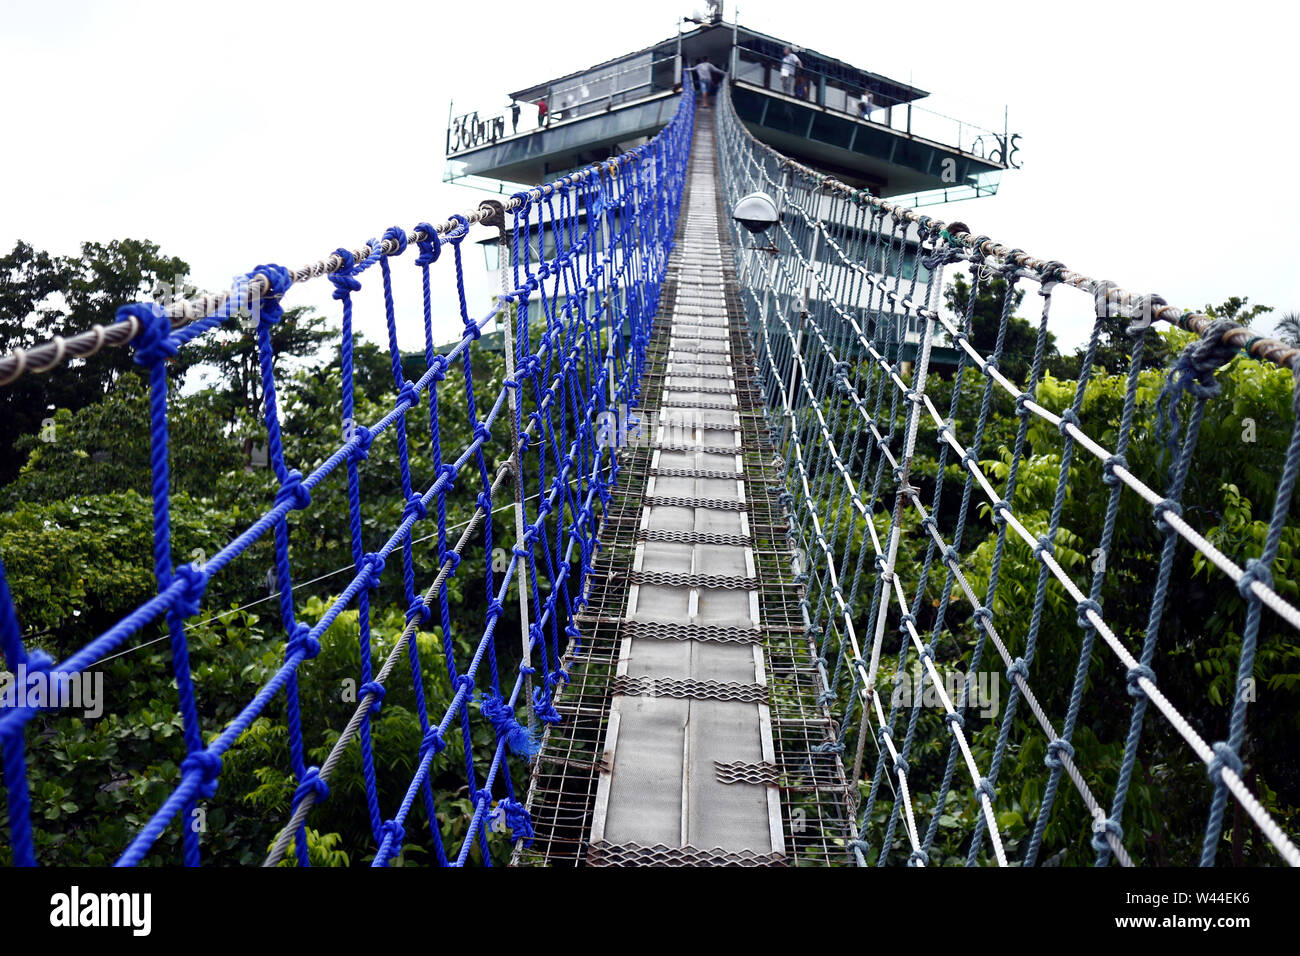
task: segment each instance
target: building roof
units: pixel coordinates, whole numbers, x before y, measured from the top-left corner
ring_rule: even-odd
[[[799,45],[741,26],[736,26],[737,42],[741,47],[778,61],[787,46],[795,48],[805,67],[833,78],[842,79],[857,86],[867,87],[888,97],[890,102],[904,103],[927,97],[929,93],[911,85],[854,66],[846,62]],[[678,37],[671,37],[652,45],[614,57],[580,70],[536,84],[509,94],[512,99],[529,103],[544,95],[555,86],[646,53],[661,53],[667,56],[675,53]],[[695,45],[692,41],[702,39],[716,31],[732,32],[732,26],[723,23],[704,25],[682,34],[680,38],[684,48]]]

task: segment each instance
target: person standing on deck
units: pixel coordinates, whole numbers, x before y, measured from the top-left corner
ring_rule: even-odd
[[[790,47],[786,47],[782,58],[780,71],[782,90],[787,95],[792,94],[796,72],[802,67],[802,62]]]

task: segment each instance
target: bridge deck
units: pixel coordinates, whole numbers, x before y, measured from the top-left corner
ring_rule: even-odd
[[[537,834],[533,847],[519,851],[517,862],[604,865],[723,863],[754,865],[833,861],[845,852],[848,792],[837,753],[813,748],[834,742],[835,728],[817,698],[822,689],[789,573],[776,467],[754,374],[751,347],[736,296],[732,253],[715,186],[713,129],[701,122],[695,133],[687,195],[640,393],[641,431],[630,447],[622,449],[619,486],[601,528],[602,549],[587,609],[577,620],[584,640],[567,654],[571,680],[555,701],[564,721],[549,728],[534,768],[529,804]]]

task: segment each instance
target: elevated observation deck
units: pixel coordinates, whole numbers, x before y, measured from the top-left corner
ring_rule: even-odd
[[[1002,122],[1000,130],[959,119],[920,104],[929,92],[810,50],[800,49],[798,77],[783,78],[780,65],[787,42],[737,25],[710,24],[647,48],[509,94],[520,113],[498,108],[454,114],[448,132],[444,178],[513,193],[513,184],[544,181],[614,155],[646,140],[664,126],[674,111],[683,80],[694,83],[690,69],[701,57],[728,71],[734,105],[740,118],[758,138],[788,155],[880,196],[918,205],[996,194],[1003,170],[1018,167],[1018,139]]]

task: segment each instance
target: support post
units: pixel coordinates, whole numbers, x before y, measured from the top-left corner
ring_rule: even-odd
[[[792,403],[796,402],[795,388],[799,381],[799,358],[801,354],[804,335],[804,329],[810,306],[811,290],[813,279],[819,274],[817,259],[821,236],[821,229],[815,229],[812,235],[807,268],[804,272],[796,333],[793,343],[793,349],[787,393]],[[782,446],[784,446],[794,423],[788,418],[783,426]]]
[[[520,448],[519,411],[521,399],[522,382],[516,388],[507,388],[508,394],[514,500],[515,543],[522,546],[525,536],[525,523],[523,468],[523,454]],[[484,226],[497,226],[499,246],[498,267],[502,297],[510,293],[514,265],[512,252],[507,243],[504,206],[499,200],[488,199],[481,202],[481,207],[491,210],[491,214],[480,221]],[[531,649],[529,595],[533,561],[530,545],[529,554],[518,571],[518,594],[521,634],[521,668],[531,668]],[[498,312],[498,323],[502,328],[507,382],[516,379],[513,320],[503,298],[501,302],[502,312]],[[535,731],[535,715],[533,707],[533,682],[531,673],[525,673],[524,688],[530,735]]]
[[[911,391],[912,397],[902,455],[899,459],[898,489],[896,494],[885,563],[880,575],[885,580],[878,612],[868,673],[864,688],[869,702],[875,698],[880,655],[890,601],[890,592],[896,573],[896,562],[900,538],[902,516],[909,498],[910,470],[921,413],[931,352],[934,321],[927,318],[921,332],[922,340]],[[939,307],[944,267],[941,261],[932,272],[927,292],[927,311],[936,313]],[[919,235],[917,246],[918,261],[923,250],[925,235]],[[866,736],[860,735],[859,753],[855,760],[855,766],[861,763],[861,746]],[[942,240],[936,240],[936,249]]]

